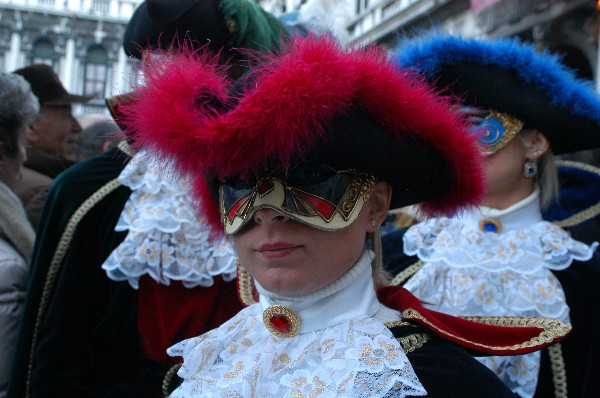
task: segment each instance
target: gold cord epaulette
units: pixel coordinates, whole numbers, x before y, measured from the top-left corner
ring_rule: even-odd
[[[395,286],[399,286],[403,284],[409,278],[422,268],[425,264],[419,260],[402,271],[395,276],[390,283],[390,285]]]
[[[172,380],[173,378],[181,367],[183,363],[179,363],[172,366],[166,373],[163,379],[162,386],[162,393],[164,398],[168,398],[170,396],[171,392],[171,386]]]
[[[35,349],[37,342],[41,321],[46,308],[49,302],[56,278],[60,270],[63,260],[78,225],[81,220],[95,205],[121,185],[117,177],[104,185],[82,203],[70,218],[62,234],[52,258],[47,274],[42,293],[39,306],[37,310],[36,318],[33,331],[28,364],[26,386],[26,397],[30,397],[30,388],[33,358]]]

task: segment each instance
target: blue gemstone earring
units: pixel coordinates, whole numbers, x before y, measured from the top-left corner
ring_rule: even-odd
[[[536,176],[538,171],[536,162],[525,162],[524,167],[524,176],[528,178],[531,178]]]

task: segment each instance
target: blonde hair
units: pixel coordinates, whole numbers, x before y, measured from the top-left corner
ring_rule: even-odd
[[[555,157],[550,147],[547,150],[536,162],[538,170],[537,174],[535,178],[535,182],[540,192],[540,205],[542,209],[546,208],[552,203],[554,199],[558,197],[559,185],[558,177],[556,167]],[[528,148],[530,147],[529,143],[525,140],[525,136],[535,130],[524,130],[518,135],[523,144]]]
[[[540,201],[542,210],[546,208],[558,197],[559,185],[558,177],[556,168],[555,157],[550,148],[538,159],[538,174],[536,178],[536,182],[540,190]]]
[[[392,279],[391,275],[384,269],[383,264],[382,250],[381,237],[379,229],[376,229],[375,232],[368,234],[368,240],[370,240],[371,245],[375,255],[371,263],[372,269],[372,277],[374,282],[375,288],[377,288],[389,285]]]

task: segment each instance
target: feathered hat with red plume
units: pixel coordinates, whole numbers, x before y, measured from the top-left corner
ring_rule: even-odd
[[[157,152],[162,157],[172,160],[181,171],[194,175],[194,193],[201,203],[201,213],[216,230],[222,231],[222,220],[211,183],[265,166],[274,159],[286,166],[297,160],[319,162],[337,170],[350,169],[361,171],[389,183],[393,189],[392,208],[419,203],[423,211],[432,215],[449,213],[478,202],[484,190],[479,154],[473,138],[464,132],[466,127],[462,116],[450,110],[449,99],[437,95],[431,87],[409,72],[396,69],[383,50],[373,47],[344,50],[332,40],[324,37],[295,38],[285,49],[274,55],[261,55],[261,60],[246,77],[243,90],[235,89],[216,59],[204,54],[184,51],[153,61],[145,66],[146,85],[135,92],[135,101],[123,107],[125,123],[133,134],[136,144]]]

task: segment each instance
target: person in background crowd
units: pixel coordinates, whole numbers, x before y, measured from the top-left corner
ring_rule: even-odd
[[[483,190],[480,159],[473,137],[466,135],[462,117],[425,84],[396,69],[381,48],[342,50],[340,45],[328,37],[310,37],[294,38],[284,52],[264,57],[232,90],[221,66],[203,54],[180,54],[149,61],[144,65],[145,85],[135,92],[135,100],[124,108],[125,122],[137,146],[171,163],[191,181],[202,216],[209,221],[215,235],[225,233],[233,239],[240,264],[238,275],[241,294],[251,304],[220,327],[169,348],[169,354],[185,358],[179,374],[184,380],[171,397],[224,396],[252,397],[257,396],[392,397],[420,396],[441,397],[497,397],[513,395],[492,373],[451,341],[480,352],[524,353],[550,343],[569,329],[568,325],[554,320],[530,320],[557,327],[510,328],[463,320],[427,311],[404,288],[384,288],[378,230],[389,209],[419,203],[433,213],[451,213],[477,202]],[[179,118],[168,118],[176,111]]]
[[[37,228],[41,210],[44,204],[50,184],[57,175],[75,163],[76,136],[83,130],[72,112],[72,104],[87,102],[92,97],[76,95],[68,93],[51,67],[43,64],[36,64],[19,69],[13,72],[24,77],[29,83],[40,104],[40,112],[37,118],[30,125],[31,130],[27,136],[27,160],[24,165],[23,177],[17,186],[15,191],[23,203],[33,227]]]
[[[125,144],[73,166],[59,176],[52,186],[43,214],[31,264],[32,272],[8,397],[159,397],[168,395],[179,361],[166,355],[166,348],[175,342],[219,325],[242,308],[232,273],[228,246],[209,242],[201,221],[192,222],[184,182],[175,182],[166,167],[164,173],[148,172],[143,152],[135,153]],[[190,1],[147,0],[138,7],[124,32],[123,45],[127,55],[141,58],[145,48],[163,51],[184,41],[196,48],[207,46],[215,54],[220,50],[223,60],[234,59],[240,61],[230,75],[232,80],[243,73],[245,56],[232,48],[275,49],[285,31],[275,18],[248,0]],[[108,107],[118,120],[120,106],[131,98],[124,94],[107,100]]]
[[[81,122],[83,130],[77,137],[77,143],[76,156],[78,161],[82,161],[118,145],[125,137],[121,129],[115,121],[99,115],[84,117]]]
[[[495,372],[515,393],[524,398],[557,396],[584,397],[596,396],[600,390],[600,343],[595,335],[600,325],[600,266],[596,243],[588,245],[572,238],[565,230],[543,219],[541,210],[552,203],[558,190],[554,155],[600,147],[600,99],[591,86],[579,80],[548,53],[538,53],[533,46],[511,39],[488,41],[455,37],[438,32],[405,41],[397,50],[398,68],[411,68],[458,100],[456,104],[472,124],[471,132],[479,137],[488,190],[481,205],[452,218],[442,217],[427,219],[409,228],[405,234],[387,234],[383,243],[390,271],[399,276],[398,283],[410,276],[404,285],[430,309],[461,316],[484,315],[539,316],[558,319],[572,324],[573,331],[563,342],[539,353],[509,357],[487,357],[478,359]],[[415,256],[420,262],[406,269],[406,256]]]
[[[30,124],[35,118],[39,110],[39,104],[28,83],[20,75],[0,73],[0,398],[6,396],[11,361],[14,353],[19,321],[25,300],[28,265],[33,247],[34,233],[21,203],[13,191],[21,176],[22,165],[26,158],[25,143]]]

